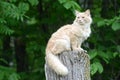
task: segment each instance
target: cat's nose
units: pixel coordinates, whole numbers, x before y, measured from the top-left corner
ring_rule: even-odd
[[[82,22],[81,18],[79,21]]]

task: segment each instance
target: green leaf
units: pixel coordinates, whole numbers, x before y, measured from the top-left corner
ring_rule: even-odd
[[[102,58],[108,65],[109,61],[109,60],[105,58]]]
[[[117,50],[120,54],[120,45],[117,46]]]
[[[111,26],[114,31],[116,31],[120,29],[120,22],[115,21],[112,25],[113,26]]]
[[[77,4],[78,3],[73,0],[58,0],[62,5],[63,3],[63,6],[67,9],[71,9],[73,11],[74,10],[78,10],[79,12],[81,8],[79,8],[81,7]]]
[[[67,0],[58,0],[61,4],[67,2]]]
[[[101,63],[99,62],[95,62],[96,65],[98,69],[98,72],[101,73],[103,72],[103,67]]]
[[[8,78],[8,80],[19,80],[20,78],[20,76],[16,73],[12,73]]]
[[[101,63],[97,60],[97,61],[92,64],[91,65],[91,74],[93,75],[98,71],[100,73],[104,72],[103,71],[103,67]]]
[[[28,0],[31,5],[34,6],[38,5],[39,1],[37,0]]]
[[[115,18],[111,19],[104,19],[105,22],[107,26],[111,25],[115,20]]]
[[[4,19],[0,18],[0,23],[6,23],[6,21]]]
[[[0,27],[0,33],[8,35],[10,35],[14,33],[14,31],[6,26],[1,24]]]
[[[16,71],[12,68],[6,67],[0,65],[0,71],[3,71],[9,73]]]
[[[18,0],[8,0],[11,2],[16,2]]]
[[[3,13],[5,17],[7,17],[19,20],[23,21],[24,16],[25,18],[25,14],[29,9],[29,4],[24,2],[21,2],[17,5],[19,6],[17,6],[12,3],[4,2],[2,3],[1,4],[3,9]]]
[[[27,23],[28,25],[32,25],[37,23],[37,20],[34,18],[32,18],[28,20]]]
[[[103,20],[101,20],[97,22],[98,27],[101,27],[105,25],[107,23]]]
[[[63,5],[66,9],[70,9],[70,8],[74,10],[77,9],[75,10],[80,10],[81,9],[79,5],[74,1],[68,1],[63,4]]]
[[[71,5],[72,5],[73,9],[78,10],[78,11],[81,10],[80,6],[74,1],[70,1]]]
[[[0,80],[3,80],[5,74],[4,71],[0,71]]]
[[[91,69],[90,71],[92,76],[93,75],[97,72],[98,69],[95,63],[91,64],[90,70]]]
[[[98,51],[98,55],[102,58],[110,59],[109,58],[109,57],[108,53],[106,53],[102,51]]]
[[[91,50],[89,54],[90,55],[90,59],[92,59],[96,57],[97,55],[97,51],[95,50]]]
[[[17,8],[16,13],[14,16],[14,18],[16,18],[18,20],[24,21],[23,20],[24,17],[22,17],[26,15],[25,14],[29,9],[29,4],[28,3],[20,2],[18,6],[18,10]]]
[[[5,59],[1,58],[0,57],[0,61],[6,64],[8,64],[8,63]]]
[[[28,3],[20,2],[18,6],[18,8],[19,8],[21,12],[26,11],[30,10],[29,9],[29,4]]]
[[[110,57],[111,59],[111,55],[110,54],[112,53],[107,53],[106,51],[106,53],[102,51],[98,51],[98,56],[102,59],[108,64],[109,62]]]
[[[70,9],[72,6],[73,5],[69,2],[64,3],[63,5],[66,9]]]
[[[113,55],[113,57],[116,57],[118,54],[118,52],[114,52]]]

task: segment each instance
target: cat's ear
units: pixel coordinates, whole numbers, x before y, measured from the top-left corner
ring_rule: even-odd
[[[90,10],[88,8],[85,12],[86,15],[90,16]]]
[[[79,14],[80,12],[76,10],[75,11],[75,16]]]

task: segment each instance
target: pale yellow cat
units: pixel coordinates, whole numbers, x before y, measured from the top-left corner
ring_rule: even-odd
[[[85,12],[81,12],[75,11],[76,18],[75,19],[73,23],[74,24],[70,24],[63,26],[54,33],[52,35],[48,42],[46,49],[46,60],[50,68],[51,68],[59,75],[66,75],[68,74],[68,70],[66,66],[64,66],[57,56],[59,54],[63,52],[63,51],[76,50],[80,50],[78,51],[84,50],[81,47],[81,45],[85,39],[86,40],[90,35],[91,31],[90,26],[92,22],[92,19],[90,14],[90,10],[86,10]]]

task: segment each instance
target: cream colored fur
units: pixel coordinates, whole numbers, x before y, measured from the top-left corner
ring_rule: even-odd
[[[75,11],[76,18],[75,19],[73,23],[74,24],[70,24],[63,26],[54,33],[52,35],[48,42],[46,49],[46,60],[48,64],[50,67],[51,68],[59,75],[63,75],[64,76],[68,74],[68,70],[66,66],[64,66],[57,56],[59,54],[65,51],[76,50],[80,51],[84,49],[81,48],[81,44],[90,36],[91,31],[90,26],[92,22],[92,19],[90,15],[90,11],[88,10],[84,11],[86,12],[81,12]]]

